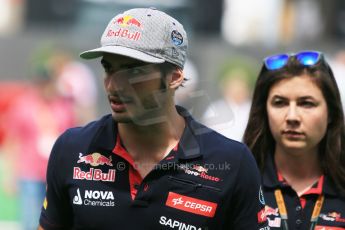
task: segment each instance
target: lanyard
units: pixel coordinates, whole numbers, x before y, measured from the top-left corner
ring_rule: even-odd
[[[287,223],[288,217],[287,212],[285,204],[282,193],[280,189],[276,189],[274,193],[278,207],[279,212],[282,220],[282,226],[283,230],[288,230],[288,221]],[[310,230],[314,230],[316,224],[322,207],[324,200],[324,195],[322,195],[320,194],[315,204],[312,215],[310,220],[311,224]]]

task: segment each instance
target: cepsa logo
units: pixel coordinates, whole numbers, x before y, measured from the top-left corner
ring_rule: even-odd
[[[217,204],[212,202],[202,200],[182,195],[173,192],[169,192],[169,193],[168,197],[166,201],[166,205],[173,208],[200,215],[208,217],[214,217],[216,209],[217,209]]]

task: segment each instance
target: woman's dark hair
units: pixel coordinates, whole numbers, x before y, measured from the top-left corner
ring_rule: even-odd
[[[294,57],[290,57],[287,65],[280,69],[276,70],[269,70],[263,65],[256,83],[254,90],[250,114],[247,126],[244,134],[243,141],[251,150],[256,160],[261,171],[264,169],[265,160],[268,154],[273,154],[275,149],[275,143],[269,127],[266,105],[269,92],[272,86],[283,79],[289,78],[306,74],[315,82],[322,92],[327,104],[329,121],[325,135],[319,144],[319,150],[318,152],[321,166],[324,174],[329,176],[343,195],[345,195],[345,127],[344,114],[339,91],[331,69],[326,60],[322,57],[318,63],[312,66],[305,66],[300,64]]]

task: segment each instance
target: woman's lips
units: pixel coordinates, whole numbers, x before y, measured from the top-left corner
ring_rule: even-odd
[[[284,136],[290,139],[299,139],[304,137],[306,135],[302,132],[291,130],[286,130],[282,132],[283,136]]]

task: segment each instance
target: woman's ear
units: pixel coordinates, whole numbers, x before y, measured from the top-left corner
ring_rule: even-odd
[[[169,83],[169,88],[173,89],[177,89],[178,87],[182,85],[184,78],[184,73],[182,69],[178,68],[177,68],[171,72],[171,76],[170,80],[171,79]]]

